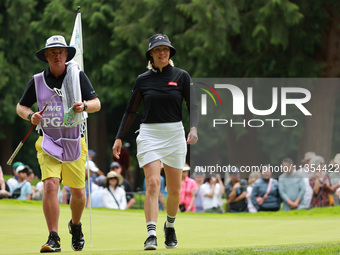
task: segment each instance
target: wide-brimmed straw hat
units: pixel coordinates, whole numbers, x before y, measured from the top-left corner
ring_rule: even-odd
[[[148,60],[151,60],[150,51],[156,47],[161,46],[168,46],[170,49],[170,54],[169,58],[173,57],[176,53],[176,49],[172,46],[170,41],[167,35],[157,34],[156,34],[149,38],[149,48],[146,53],[146,56]]]
[[[334,158],[333,161],[335,164],[340,164],[340,153],[337,153]]]
[[[119,179],[118,180],[118,184],[121,185],[123,181],[123,177],[121,175],[114,171],[110,171],[107,175],[105,181],[106,184],[108,181],[108,179],[115,178]]]
[[[306,152],[304,156],[304,159],[301,160],[302,163],[304,163],[308,162],[312,158],[316,156],[316,153],[311,151],[310,152]]]
[[[68,56],[66,60],[66,62],[72,60],[76,53],[76,49],[74,47],[70,46],[67,45],[64,37],[60,35],[54,35],[47,39],[45,46],[45,48],[41,49],[40,50],[36,52],[36,55],[40,60],[44,62],[48,62],[45,57],[45,51],[49,48],[57,47],[61,47],[66,48],[68,52]]]

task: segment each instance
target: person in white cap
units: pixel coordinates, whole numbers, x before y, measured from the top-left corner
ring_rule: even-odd
[[[32,191],[31,184],[27,181],[27,177],[29,169],[29,167],[24,165],[21,165],[16,168],[16,174],[18,178],[18,182],[12,188],[10,192],[10,196],[15,199],[22,200],[31,200],[32,195]]]
[[[48,241],[41,247],[40,252],[60,252],[60,238],[58,234],[59,209],[58,192],[60,179],[62,174],[64,186],[70,186],[71,194],[70,206],[72,213],[72,217],[68,225],[69,231],[72,236],[71,247],[78,252],[83,249],[85,241],[82,231],[81,219],[86,200],[85,189],[85,170],[84,165],[86,160],[87,150],[84,134],[84,121],[87,116],[84,112],[91,113],[99,111],[101,107],[99,99],[86,75],[75,61],[71,61],[75,55],[76,49],[67,45],[64,37],[60,35],[54,35],[47,39],[45,47],[36,52],[37,59],[49,64],[49,68],[42,72],[34,75],[29,82],[24,93],[17,106],[17,112],[19,116],[37,127],[39,137],[36,143],[37,155],[44,184],[43,209],[49,233]],[[37,102],[39,111],[35,112],[30,108]],[[39,113],[50,100],[49,106],[43,114]],[[55,96],[57,90],[63,92]]]
[[[18,178],[16,172],[17,167],[22,166],[20,165],[24,166],[25,165],[21,162],[15,162],[14,164],[13,162],[12,169],[13,173],[13,177],[11,177],[11,178],[7,180],[7,185],[8,185],[11,190],[13,186],[18,183]]]

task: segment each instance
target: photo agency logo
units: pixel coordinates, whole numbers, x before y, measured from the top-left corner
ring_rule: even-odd
[[[196,83],[200,84],[206,88],[199,88],[207,94],[201,94],[201,114],[203,115],[207,115],[207,95],[209,95],[212,99],[216,107],[217,105],[217,103],[215,99],[212,93],[213,93],[217,98],[218,99],[221,106],[223,106],[222,101],[219,95],[215,89],[209,85],[202,82],[198,82]],[[209,89],[213,92],[211,93],[209,90]]]
[[[283,127],[296,127],[298,124],[298,119],[287,117],[288,113],[288,109],[296,108],[301,113],[306,116],[312,116],[311,112],[307,109],[306,105],[311,99],[311,92],[306,88],[294,86],[284,87],[268,86],[268,83],[263,85],[267,91],[271,90],[269,96],[260,98],[260,101],[271,102],[271,106],[261,109],[254,104],[255,100],[254,95],[259,86],[255,88],[251,86],[240,86],[228,83],[215,83],[210,85],[206,82],[197,81],[198,88],[200,89],[201,111],[202,116],[208,115],[208,99],[210,98],[214,103],[215,107],[222,107],[222,111],[231,109],[232,116],[236,118],[221,118],[216,116],[217,108],[213,111],[209,111],[209,116],[210,114],[214,117],[212,120],[212,126],[216,127],[220,125],[227,125],[231,127],[238,125],[238,126],[259,128],[265,125],[269,125],[273,127],[280,125]],[[251,113],[254,118],[245,118],[246,111]],[[224,100],[225,95],[231,96],[231,100]],[[250,85],[257,82],[251,81]],[[226,103],[222,104],[222,99]]]

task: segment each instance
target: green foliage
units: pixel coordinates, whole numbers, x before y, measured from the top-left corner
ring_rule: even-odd
[[[13,124],[16,119],[16,105],[30,77],[26,71],[27,67],[35,69],[31,62],[33,37],[30,33],[29,25],[32,19],[36,2],[32,0],[22,1],[1,1],[0,6],[0,29],[1,33],[0,38],[0,75],[1,79],[0,84],[0,128],[7,124]],[[0,138],[3,138],[3,133],[0,131]]]

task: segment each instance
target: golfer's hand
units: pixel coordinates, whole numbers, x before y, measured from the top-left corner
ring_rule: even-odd
[[[194,127],[193,126],[190,130],[190,131],[187,138],[187,144],[191,144],[191,145],[195,144],[198,140],[197,129]]]
[[[122,146],[122,143],[121,139],[117,138],[119,139],[116,139],[112,148],[113,152],[113,156],[117,159],[121,158],[120,157],[121,150]]]
[[[31,117],[31,122],[33,125],[37,125],[41,123],[42,118],[42,114],[41,116],[40,112],[35,112]]]

